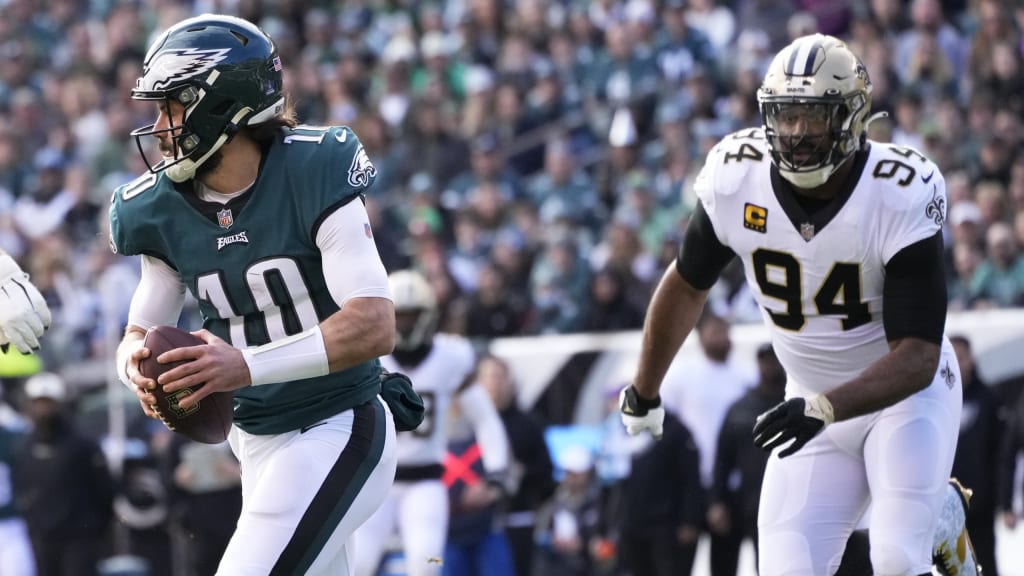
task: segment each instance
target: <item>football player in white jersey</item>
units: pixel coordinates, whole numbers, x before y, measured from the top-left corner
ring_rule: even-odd
[[[0,346],[5,352],[10,345],[26,355],[39,347],[39,339],[51,323],[51,314],[44,299],[35,286],[30,282],[27,274],[22,270],[11,256],[0,250]]]
[[[445,421],[453,402],[471,426],[481,448],[481,458],[488,477],[470,497],[482,504],[492,502],[504,493],[503,480],[509,461],[509,446],[503,423],[487,392],[475,382],[476,355],[469,341],[459,336],[436,332],[439,312],[434,292],[426,279],[417,271],[404,270],[391,273],[389,281],[396,312],[396,347],[391,355],[381,358],[382,365],[389,371],[408,374],[425,405],[425,419],[415,431],[398,433],[396,480],[385,502],[370,519],[356,531],[356,576],[371,576],[375,574],[389,540],[397,531],[401,538],[407,574],[411,576],[429,576],[440,574],[447,533],[449,510],[448,490],[442,479],[448,440]]]
[[[870,501],[870,556],[876,574],[898,576],[930,574],[932,539],[944,500],[957,438],[962,392],[955,352],[944,334],[946,304],[941,229],[946,210],[945,181],[936,166],[914,149],[867,141],[872,85],[862,61],[837,38],[817,34],[797,39],[774,58],[757,95],[764,126],[726,136],[710,153],[694,185],[700,202],[678,257],[662,278],[647,312],[639,367],[633,384],[622,391],[622,418],[629,432],[661,432],[660,386],[666,370],[698,318],[710,289],[733,256],[741,258],[748,284],[771,331],[774,348],[788,375],[786,400],[753,422],[754,443],[766,450],[780,449],[767,464],[759,513],[759,573],[763,576],[822,576],[836,573],[846,541]]]

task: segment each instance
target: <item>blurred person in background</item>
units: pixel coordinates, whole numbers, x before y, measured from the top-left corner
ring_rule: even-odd
[[[1012,228],[1006,223],[996,222],[987,229],[985,236],[987,253],[985,258],[979,265],[971,281],[971,297],[976,306],[989,308],[1014,306],[1024,304],[1024,256],[1017,245]]]
[[[741,543],[749,537],[757,550],[757,520],[763,476],[769,456],[750,442],[750,425],[757,417],[784,399],[786,375],[770,343],[759,346],[756,354],[759,377],[757,384],[730,406],[722,425],[715,454],[713,480],[709,493],[706,522],[710,532],[720,537],[723,549],[718,557],[719,561],[711,567],[711,576],[735,576],[737,572]],[[731,553],[725,549],[730,543],[733,547]]]
[[[956,353],[963,381],[964,402],[959,428],[959,436],[951,475],[974,492],[968,506],[966,524],[977,558],[985,576],[998,576],[999,570],[996,561],[996,548],[995,525],[999,500],[1000,462],[1000,451],[1004,436],[1006,414],[998,397],[980,377],[969,338],[962,335],[951,335],[950,339]]]
[[[0,574],[16,576],[36,576],[36,565],[33,549],[26,522],[16,505],[19,496],[15,491],[13,483],[15,475],[15,454],[18,444],[25,435],[25,431],[18,422],[10,422],[10,415],[18,414],[4,401],[2,409],[4,416],[0,416]]]
[[[556,490],[537,511],[534,538],[537,543],[532,572],[535,576],[593,576],[601,573],[595,553],[603,529],[602,505],[600,485],[594,474],[594,457],[590,448],[582,445],[564,447],[557,459],[559,469],[562,474]]]
[[[388,275],[396,316],[396,343],[394,351],[380,360],[387,371],[405,373],[413,380],[425,406],[424,420],[415,430],[398,433],[398,464],[395,481],[384,503],[355,533],[355,554],[354,575],[374,576],[383,557],[389,539],[396,534],[400,536],[408,573],[412,576],[438,575],[443,566],[477,562],[479,558],[446,559],[446,537],[448,532],[449,504],[444,478],[448,440],[447,415],[453,409],[462,414],[478,444],[486,476],[466,489],[465,500],[478,507],[492,504],[505,494],[510,455],[508,436],[494,405],[484,388],[478,384],[476,354],[470,342],[462,336],[438,332],[439,309],[434,291],[422,274],[413,270],[399,270]]]
[[[697,324],[697,332],[703,355],[696,361],[674,363],[665,378],[663,397],[666,409],[676,415],[692,434],[699,451],[699,469],[702,488],[706,493],[712,490],[718,438],[730,406],[755,384],[755,376],[743,369],[731,358],[732,342],[730,335],[731,326],[729,321],[706,311]],[[712,573],[728,573],[729,567],[735,565],[735,545],[731,536],[717,531],[709,531]]]
[[[17,498],[15,504],[27,523],[39,576],[95,576],[113,514],[114,483],[104,455],[97,442],[77,430],[70,404],[66,382],[54,373],[42,372],[29,378],[24,387],[32,431],[18,443],[13,460],[13,488]]]
[[[180,530],[180,547],[174,557],[183,558],[189,576],[213,576],[237,524],[242,505],[241,473],[238,462],[227,443],[210,445],[194,442],[179,434],[173,434],[162,455],[160,468],[170,496],[169,503],[175,528]]]
[[[489,355],[481,358],[477,368],[478,382],[489,394],[500,415],[509,439],[512,457],[509,467],[509,482],[510,488],[505,509],[505,530],[513,555],[516,576],[531,576],[535,544],[534,535],[537,511],[552,495],[555,489],[553,465],[542,427],[534,418],[521,410],[517,403],[516,388],[508,364],[498,357]]]
[[[672,413],[666,414],[663,435],[658,442],[646,436],[634,437],[627,436],[616,416],[619,407],[617,393],[606,393],[606,408],[610,417],[605,422],[605,433],[599,454],[598,468],[605,487],[605,535],[616,548],[618,572],[629,576],[670,576],[689,575],[692,571],[706,507],[706,492],[700,477],[700,452],[692,432]]]

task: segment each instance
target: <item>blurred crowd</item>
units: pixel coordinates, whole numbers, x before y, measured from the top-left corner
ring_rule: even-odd
[[[1024,300],[1024,157],[1021,153],[1024,75],[1024,10],[998,0],[873,0],[869,3],[807,0],[479,0],[318,2],[295,0],[6,0],[0,3],[0,245],[25,265],[57,314],[42,354],[48,368],[59,371],[75,365],[74,385],[102,382],[108,340],[123,321],[138,262],[108,253],[105,209],[112,189],[145,171],[129,131],[153,121],[154,109],[129,98],[149,40],[182,17],[211,11],[235,14],[257,22],[276,39],[285,65],[286,83],[303,122],[352,125],[380,174],[368,202],[387,269],[421,269],[442,297],[444,329],[476,338],[639,328],[653,283],[676,252],[694,202],[691,186],[708,148],[726,133],[760,124],[755,94],[767,62],[789,39],[815,30],[844,37],[864,60],[874,81],[874,110],[890,113],[870,126],[871,138],[915,147],[940,165],[948,185],[948,282],[952,309],[1021,305]],[[710,304],[716,313],[738,323],[761,319],[736,270],[715,287]],[[99,360],[94,370],[79,368],[88,360]]]
[[[379,172],[367,200],[378,246],[388,271],[415,267],[428,277],[442,304],[442,330],[484,341],[505,336],[640,329],[652,286],[676,253],[695,201],[691,188],[706,153],[724,134],[761,125],[755,94],[769,60],[791,39],[817,30],[844,38],[865,62],[874,85],[873,110],[889,113],[868,128],[871,139],[914,147],[941,166],[948,189],[947,278],[951,310],[1024,306],[1024,7],[1007,0],[349,0],[0,0],[0,247],[19,260],[46,297],[56,317],[39,354],[40,366],[61,375],[81,406],[85,392],[109,381],[113,354],[138,277],[138,260],[111,254],[107,239],[106,209],[113,189],[147,170],[128,132],[155,120],[152,104],[129,99],[149,43],[160,31],[183,18],[203,12],[231,13],[258,23],[278,42],[288,89],[304,124],[353,126]],[[739,270],[728,270],[710,296],[710,310],[730,323],[761,321]],[[699,483],[714,490],[714,461],[703,455]],[[195,307],[188,307],[184,325],[197,323]],[[186,458],[212,459],[199,451]]]

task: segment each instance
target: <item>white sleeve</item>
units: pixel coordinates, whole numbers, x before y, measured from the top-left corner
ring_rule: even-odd
[[[167,264],[158,258],[144,255],[141,258],[141,278],[132,298],[127,323],[146,330],[157,325],[177,325],[183,307],[185,295],[185,286],[178,273]]]
[[[334,211],[321,225],[316,235],[316,243],[322,254],[323,276],[336,305],[343,307],[351,298],[372,297],[391,299],[387,273],[374,243],[367,213],[362,201],[354,200]]]
[[[489,395],[480,385],[473,383],[457,395],[456,399],[459,404],[460,412],[469,420],[481,449],[481,456],[484,468],[489,473],[499,473],[507,470],[510,458],[510,448],[504,425]]]

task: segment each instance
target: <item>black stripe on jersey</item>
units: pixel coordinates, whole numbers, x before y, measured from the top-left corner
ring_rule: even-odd
[[[353,409],[354,415],[351,435],[349,440],[298,524],[295,531],[271,571],[269,576],[289,576],[306,573],[346,513],[380,460],[386,439],[386,415],[378,399],[374,399]]]
[[[811,214],[802,206],[793,186],[782,177],[774,163],[772,164],[770,174],[773,191],[775,196],[786,215],[796,230],[800,232],[802,223],[812,223],[816,234],[821,232],[824,228],[839,212],[852,194],[858,183],[870,154],[870,145],[855,153],[852,161],[854,163],[843,183],[843,187],[838,193],[824,208],[813,210]]]

